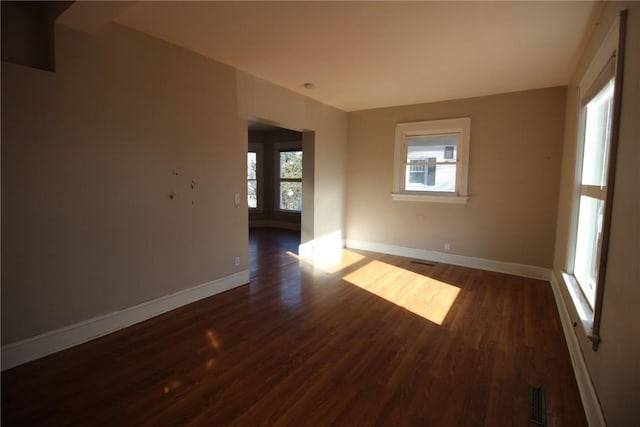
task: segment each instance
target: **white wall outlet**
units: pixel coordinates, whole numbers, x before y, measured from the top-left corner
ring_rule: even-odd
[[[235,193],[234,198],[235,208],[239,207],[240,201],[240,195],[239,193]]]
[[[444,247],[445,251],[445,252],[449,252],[450,250],[450,243],[445,243]]]
[[[240,258],[241,257],[237,256],[234,258],[234,262],[235,266],[239,266],[240,264]]]

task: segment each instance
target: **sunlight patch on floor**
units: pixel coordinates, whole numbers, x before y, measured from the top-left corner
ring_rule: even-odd
[[[216,357],[221,350],[221,346],[219,340],[218,340],[215,332],[211,329],[207,329],[206,332],[207,340],[211,349],[212,353],[212,357],[208,359],[205,363],[205,368],[210,370],[214,366],[216,361]]]
[[[432,322],[441,325],[461,290],[457,287],[380,261],[375,260],[353,272],[344,276],[343,280],[374,294]]]
[[[176,389],[180,387],[181,386],[181,382],[178,380],[174,380],[172,381],[163,387],[163,393],[166,394],[170,393],[171,391]]]
[[[305,262],[309,262],[314,266],[330,274],[333,274],[346,268],[364,259],[364,256],[345,249],[344,250],[327,252],[321,256],[317,256],[313,259],[306,259]]]

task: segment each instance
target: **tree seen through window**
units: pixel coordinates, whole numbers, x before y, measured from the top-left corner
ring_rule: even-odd
[[[280,181],[279,185],[280,187],[279,208],[283,210],[296,211],[301,211],[302,207],[302,151],[298,150],[280,151],[280,173],[279,177]]]

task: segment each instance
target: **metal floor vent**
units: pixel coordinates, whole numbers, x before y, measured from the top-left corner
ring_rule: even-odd
[[[529,422],[535,423],[544,426],[546,425],[546,412],[545,397],[543,389],[540,387],[531,386],[531,384],[528,388],[529,394]]]

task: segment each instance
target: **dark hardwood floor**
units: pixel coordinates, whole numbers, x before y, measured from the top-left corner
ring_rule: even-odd
[[[214,426],[290,425],[471,426],[528,426],[528,384],[541,386],[545,389],[548,426],[587,426],[550,285],[542,281],[442,264],[427,266],[405,258],[348,250],[340,258],[313,263],[296,260],[296,233],[265,231],[251,235],[251,283],[192,304],[102,338],[7,371],[2,373],[2,426],[39,425],[130,426],[191,425]]]
[[[249,231],[249,262],[250,276],[253,280],[257,275],[263,274],[291,263],[297,263],[298,248],[300,244],[300,231],[271,228],[251,228]]]

